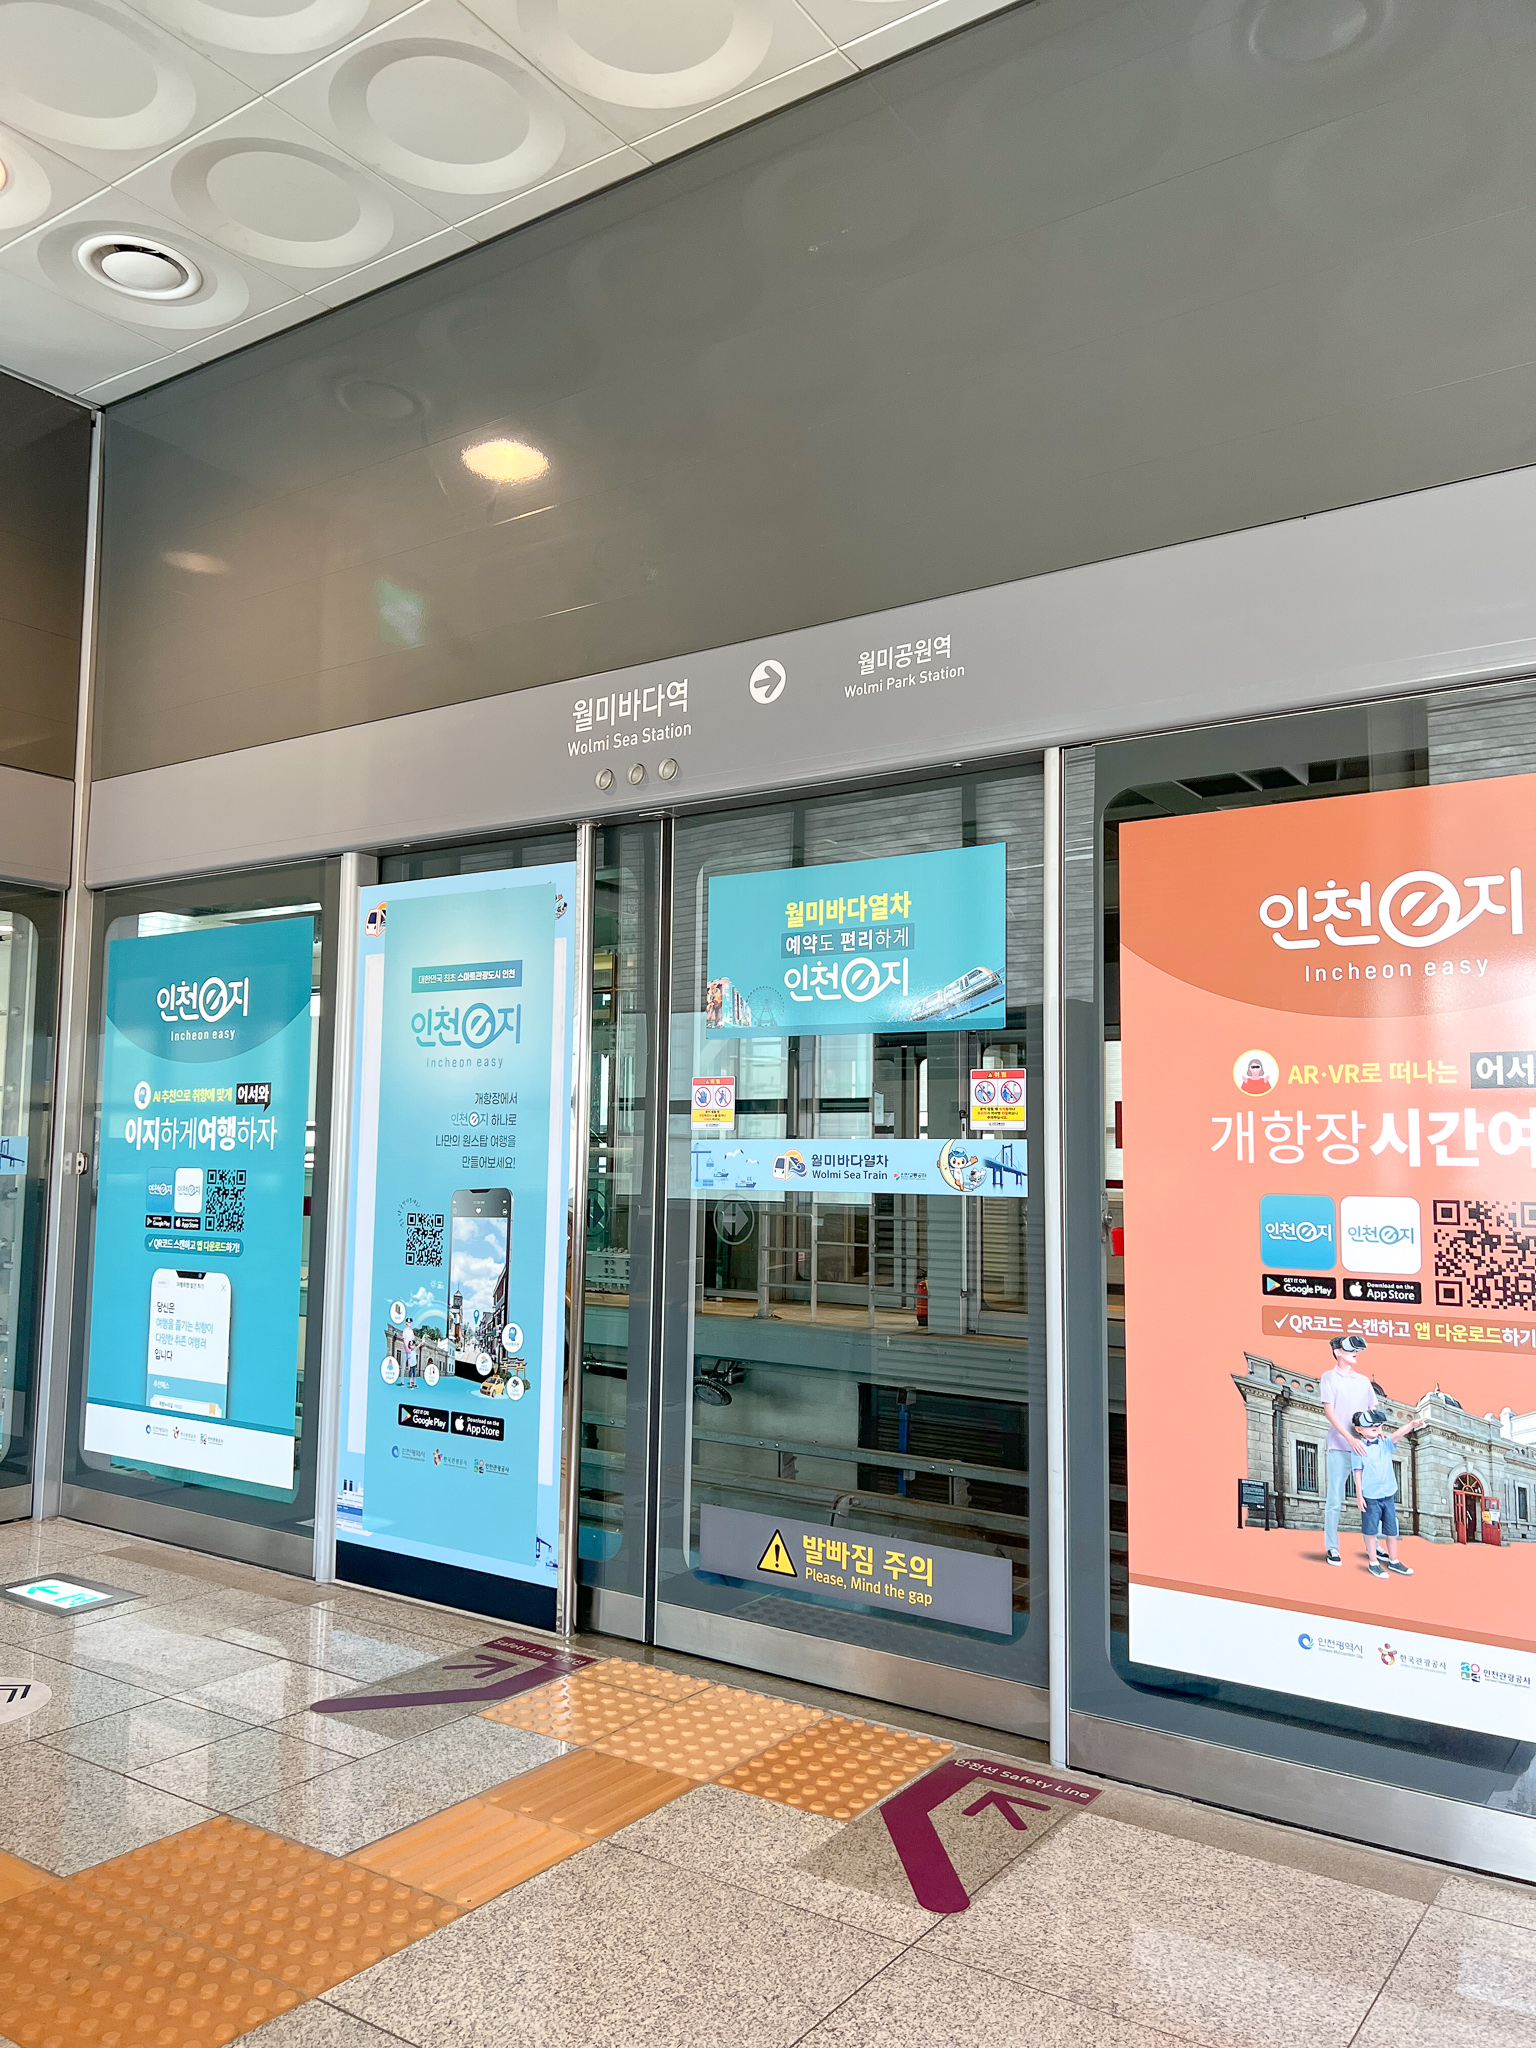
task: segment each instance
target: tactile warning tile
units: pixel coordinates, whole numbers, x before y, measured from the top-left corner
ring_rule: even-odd
[[[593,1749],[699,1782],[713,1779],[822,1717],[816,1709],[734,1688],[713,1685],[709,1690],[620,1729],[596,1742]]]
[[[596,1682],[590,1674],[564,1678],[486,1710],[483,1718],[576,1744],[588,1744],[654,1711],[656,1703],[642,1694],[610,1683]]]
[[[22,2048],[126,2048],[129,2043],[152,2043],[154,2048],[219,2048],[302,2002],[297,1990],[216,1950],[177,1934],[133,1932],[124,1914],[111,1903],[71,1884],[33,1890],[0,1908],[0,2030]]]
[[[618,1687],[624,1690],[671,1702],[679,1701],[713,1688],[712,1681],[627,1659],[616,1658],[599,1661],[585,1675],[592,1683]]]
[[[376,1870],[309,1849],[239,1821],[221,1817],[80,1874],[77,1885],[158,1927],[219,1950],[234,1960],[311,1998],[456,1918],[454,1906],[391,1880]]]
[[[42,1885],[53,1885],[60,1882],[49,1873],[4,1852],[0,1852],[0,1903]]]
[[[477,1906],[517,1885],[586,1846],[585,1838],[486,1801],[473,1799],[360,1850],[353,1859],[399,1883],[436,1896],[464,1909]]]
[[[839,1716],[830,1716],[747,1761],[718,1780],[724,1786],[842,1821],[851,1819],[941,1760],[953,1747],[949,1743]]]
[[[604,1837],[641,1818],[693,1788],[691,1779],[602,1754],[594,1749],[572,1753],[526,1773],[486,1796],[488,1802],[579,1837],[583,1843]]]

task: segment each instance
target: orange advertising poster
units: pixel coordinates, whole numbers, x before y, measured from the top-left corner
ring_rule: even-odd
[[[1137,1662],[1435,1723],[1529,1740],[1536,1727],[1536,776],[1394,791],[1128,824],[1120,832],[1126,1359],[1131,1656]]]

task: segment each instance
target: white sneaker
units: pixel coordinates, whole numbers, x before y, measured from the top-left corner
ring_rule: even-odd
[[[1342,1560],[1340,1554],[1333,1550],[1328,1550],[1325,1554],[1325,1561],[1329,1566],[1341,1567]]]

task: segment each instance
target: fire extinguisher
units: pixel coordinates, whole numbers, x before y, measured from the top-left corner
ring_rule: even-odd
[[[916,1319],[919,1328],[928,1327],[928,1288],[926,1277],[918,1279],[915,1295]]]

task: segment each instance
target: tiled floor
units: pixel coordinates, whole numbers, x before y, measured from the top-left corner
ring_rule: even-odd
[[[65,1522],[0,1526],[0,1575],[64,1569],[141,1593],[139,1603],[71,1621],[0,1604],[0,1677],[40,1680],[52,1696],[32,1718],[0,1724],[0,2048],[256,2043],[262,2048],[827,2048],[1168,2048],[1179,2042],[1218,2048],[1536,2048],[1536,1893],[1116,1786],[1007,1808],[1007,1786],[1040,1760],[1030,1744],[616,1643],[581,1642],[588,1665],[549,1667],[497,1623],[280,1576]],[[924,1807],[972,1897],[964,1912],[933,1912],[918,1904],[877,1801]],[[450,1689],[481,1647],[522,1687],[486,1712],[473,1701],[314,1711],[317,1701]]]

